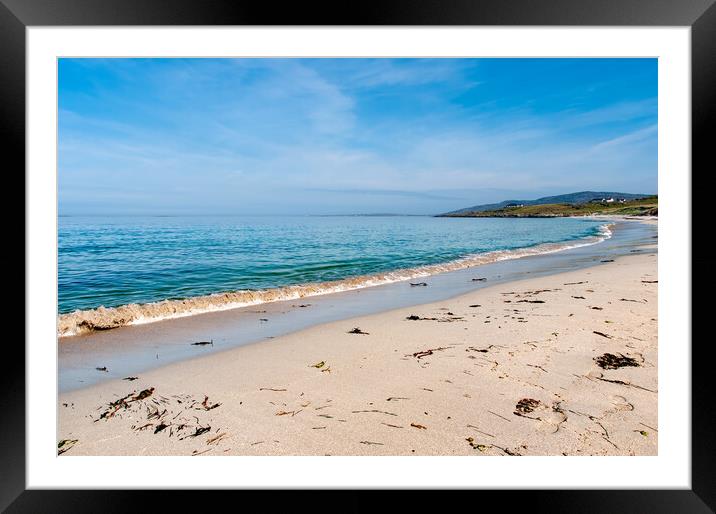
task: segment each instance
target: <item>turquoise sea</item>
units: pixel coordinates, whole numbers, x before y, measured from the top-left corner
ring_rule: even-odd
[[[565,243],[596,237],[603,233],[604,222],[590,219],[566,218],[547,219],[439,218],[424,216],[327,216],[319,217],[60,217],[58,231],[58,289],[60,314],[81,310],[193,298],[233,291],[274,290],[299,284],[318,284],[393,272],[396,279],[421,275],[409,271],[423,266],[445,265],[432,271],[449,270],[452,263],[466,259],[489,255],[507,258],[510,253],[550,243]]]

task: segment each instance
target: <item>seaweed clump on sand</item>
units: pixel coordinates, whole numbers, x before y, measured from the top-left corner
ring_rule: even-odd
[[[604,369],[616,369],[624,367],[639,367],[640,363],[634,358],[618,354],[606,353],[594,358],[594,359],[599,366]]]
[[[109,403],[98,419],[93,421],[96,422],[102,419],[106,420],[113,417],[118,412],[121,410],[126,410],[130,407],[130,403],[144,400],[152,395],[155,389],[154,387],[152,387],[143,390],[134,396],[134,392],[130,393],[123,397]]]
[[[523,416],[534,411],[540,404],[539,400],[529,398],[525,398],[518,401],[515,408],[514,414],[518,416]]]
[[[438,318],[433,317],[431,318],[425,317],[421,317],[417,315],[410,315],[406,317],[406,321],[407,320],[415,321],[418,320],[439,321]]]
[[[347,332],[350,334],[354,334],[369,335],[369,333],[364,331],[357,327],[356,327]]]
[[[61,455],[71,449],[78,441],[78,439],[64,439],[59,442],[57,447],[58,449],[58,455]]]
[[[430,349],[423,351],[419,351],[412,354],[412,356],[418,359],[420,359],[426,356],[433,355],[434,352],[449,349],[446,347],[439,347],[437,348]]]

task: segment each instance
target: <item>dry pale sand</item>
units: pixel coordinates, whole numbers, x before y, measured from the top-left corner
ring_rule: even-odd
[[[451,300],[322,325],[276,339],[175,364],[140,375],[137,381],[116,380],[60,396],[58,438],[63,455],[657,455],[657,256],[652,254],[636,254],[588,269],[490,287]],[[604,370],[595,359],[605,354],[631,357],[633,366]],[[367,334],[347,333],[357,326]],[[412,314],[427,319],[407,320]]]

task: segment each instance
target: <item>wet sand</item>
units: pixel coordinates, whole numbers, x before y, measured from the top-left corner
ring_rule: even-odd
[[[636,253],[588,268],[493,285],[450,299],[327,323],[254,344],[217,352],[137,374],[135,380],[116,379],[59,395],[59,440],[64,455],[656,455],[658,434],[657,399],[657,254]]]

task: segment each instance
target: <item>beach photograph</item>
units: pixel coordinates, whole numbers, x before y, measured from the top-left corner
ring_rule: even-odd
[[[62,456],[658,456],[658,59],[652,58],[61,58],[57,59],[57,455]]]

